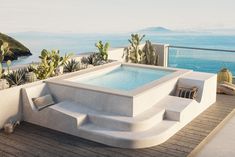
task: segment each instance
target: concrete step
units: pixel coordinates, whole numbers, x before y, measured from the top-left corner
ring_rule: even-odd
[[[155,124],[160,123],[163,119],[165,111],[165,109],[164,108],[159,106],[160,107],[154,106],[156,107],[152,107],[151,110],[146,111],[143,113],[137,116],[133,117],[122,116],[103,114],[88,114],[89,120],[89,122],[94,124],[95,125],[109,129],[123,131],[141,131],[146,130],[153,127]]]
[[[163,120],[150,129],[143,131],[138,132],[126,131],[116,131],[98,126],[91,123],[88,123],[83,125],[78,128],[78,136],[101,143],[106,144],[112,146],[126,148],[144,148],[149,147],[160,144],[165,141],[177,132],[180,126],[179,127],[179,122],[173,121]]]
[[[142,131],[147,130],[151,128],[158,123],[160,123],[163,119],[167,120],[178,121],[183,121],[181,120],[185,118],[188,119],[188,114],[192,113],[194,108],[192,106],[198,105],[195,100],[188,99],[176,97],[174,96],[166,96],[165,98],[161,100],[156,104],[148,110],[139,115],[132,117],[121,116],[96,113],[97,114],[88,114],[89,120],[89,122],[101,127],[113,130],[126,131]]]
[[[100,127],[112,130],[123,131],[127,131],[138,132],[147,130],[153,127],[164,119],[167,120],[180,121],[183,114],[192,100],[180,98],[172,96],[168,96],[163,99],[153,106],[148,110],[134,117],[123,116],[102,112],[96,111],[86,107],[84,105],[78,104],[74,102],[62,102],[54,106],[53,108],[65,114],[77,117],[78,121],[77,126],[78,127],[84,123],[83,116],[87,116],[86,121]]]
[[[85,122],[84,120],[86,117],[86,122],[92,123],[95,125],[109,129],[123,131],[141,131],[146,130],[153,127],[156,123],[158,123],[162,121],[164,116],[165,110],[163,106],[157,105],[154,106],[149,110],[137,116],[133,117],[123,116],[112,114],[109,113],[96,111],[75,102],[65,101],[64,101],[50,107],[52,109],[67,115],[73,117],[77,118],[77,127],[78,127]]]

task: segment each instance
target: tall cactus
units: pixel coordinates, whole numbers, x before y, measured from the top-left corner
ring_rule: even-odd
[[[131,39],[128,40],[130,44],[130,46],[124,49],[123,57],[125,57],[126,62],[130,62],[131,61],[133,63],[140,63],[142,59],[142,51],[139,47],[141,42],[145,36],[145,35],[140,36],[139,34],[131,34]]]
[[[142,64],[157,65],[158,65],[159,59],[159,55],[157,53],[156,49],[154,48],[149,40],[147,40],[145,46],[143,48],[143,57]]]
[[[98,48],[100,56],[101,56],[102,60],[107,61],[108,59],[108,53],[109,43],[108,42],[104,44],[103,45],[102,41],[100,41],[94,45]]]
[[[136,63],[145,64],[154,65],[158,65],[159,61],[159,55],[158,55],[156,50],[153,46],[149,40],[147,40],[142,50],[141,48],[140,50],[139,46],[141,42],[145,36],[146,35],[141,36],[137,34],[132,34],[130,40],[128,40],[131,45],[128,47],[124,49],[123,58],[124,58],[126,62]]]
[[[0,80],[2,78],[3,74],[3,69],[2,62],[4,61],[4,57],[11,52],[9,48],[8,43],[1,40],[0,41]]]

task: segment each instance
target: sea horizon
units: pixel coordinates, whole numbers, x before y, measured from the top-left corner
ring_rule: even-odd
[[[129,45],[128,40],[131,34],[137,32],[119,33],[104,33],[106,34],[98,33],[77,33],[33,32],[19,32],[15,33],[8,33],[8,34],[22,43],[27,47],[28,47],[33,55],[26,57],[21,57],[17,60],[13,61],[12,65],[30,64],[30,63],[39,61],[38,57],[42,49],[56,49],[60,50],[62,55],[66,53],[72,53],[76,55],[83,53],[92,52],[96,52],[95,43],[101,40],[105,42],[109,42],[111,48],[125,47]],[[231,34],[227,34],[207,32],[208,33],[198,32],[162,32],[140,31],[136,33],[147,35],[146,36],[143,41],[149,40],[153,43],[161,43],[179,46],[197,47],[204,48],[235,50],[235,35]],[[170,49],[169,56],[169,66],[173,67],[191,69],[196,71],[209,72],[216,73],[220,69],[224,67],[230,68],[232,72],[235,73],[235,53],[229,52],[200,51],[194,50],[174,49]],[[204,64],[209,62],[211,65],[206,64]],[[195,64],[190,64],[193,62]]]

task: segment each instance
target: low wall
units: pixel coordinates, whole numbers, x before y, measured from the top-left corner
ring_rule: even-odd
[[[70,73],[60,76],[54,77],[46,79],[47,80],[42,80],[31,83],[29,83],[22,85],[6,89],[2,90],[0,90],[0,129],[2,128],[5,123],[10,121],[11,120],[13,121],[22,119],[22,108],[23,104],[22,100],[21,89],[41,84],[45,81],[61,77],[67,75],[71,75],[71,73]]]
[[[22,105],[21,92],[20,92],[22,88],[24,88],[32,86],[39,84],[40,84],[44,81],[38,81],[36,82],[35,82],[11,88],[3,90],[0,90],[0,129],[2,128],[5,123],[10,121],[11,120],[13,121],[17,120],[21,120],[22,114]]]

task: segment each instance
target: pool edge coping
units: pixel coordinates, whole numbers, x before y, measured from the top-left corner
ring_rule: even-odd
[[[78,88],[85,89],[93,91],[100,92],[113,95],[117,95],[126,97],[130,97],[132,98],[137,96],[138,95],[142,94],[150,89],[160,85],[169,81],[173,79],[178,78],[190,72],[192,72],[192,70],[173,68],[165,67],[149,65],[139,64],[129,63],[125,63],[117,61],[115,62],[114,62],[90,68],[75,72],[65,76],[62,76],[58,78],[45,81],[47,83],[56,84],[62,86],[68,86],[74,88]],[[89,85],[70,81],[66,80],[77,76],[82,75],[93,72],[99,70],[104,70],[104,69],[116,66],[120,66],[123,65],[144,68],[153,69],[157,69],[169,71],[175,71],[170,74],[163,77],[157,80],[153,81],[129,91],[124,91],[116,89],[112,89],[103,87]]]

